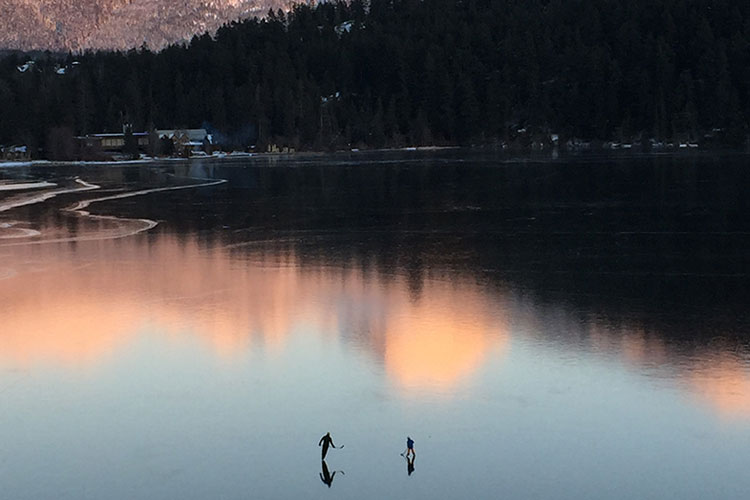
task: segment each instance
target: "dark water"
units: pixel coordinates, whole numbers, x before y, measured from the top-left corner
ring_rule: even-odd
[[[750,157],[734,155],[647,157],[575,157],[549,161],[519,161],[476,152],[371,154],[117,166],[19,167],[0,169],[0,483],[7,498],[567,498],[746,498],[750,489],[750,317],[750,217],[748,196]],[[343,449],[330,450],[323,469],[317,442],[328,430]],[[407,434],[417,442],[413,465],[401,457]]]

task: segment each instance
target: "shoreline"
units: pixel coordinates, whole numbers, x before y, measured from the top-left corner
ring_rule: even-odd
[[[403,153],[423,153],[457,151],[479,154],[483,153],[506,156],[506,160],[520,161],[553,160],[568,158],[603,158],[632,158],[680,156],[685,157],[711,155],[749,155],[750,151],[741,149],[723,148],[679,148],[643,150],[631,149],[552,149],[524,151],[504,149],[488,146],[415,146],[399,148],[361,149],[326,151],[299,151],[287,153],[264,152],[260,153],[225,153],[209,155],[196,155],[188,157],[145,157],[129,160],[48,160],[0,161],[0,168],[79,166],[106,166],[151,165],[161,163],[187,163],[207,161],[218,162],[237,160],[262,160],[277,159],[281,160],[330,157],[348,155],[361,155]]]

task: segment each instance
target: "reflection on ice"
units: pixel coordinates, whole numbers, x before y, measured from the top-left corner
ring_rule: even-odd
[[[490,350],[504,347],[509,339],[507,328],[507,313],[498,297],[489,297],[475,286],[463,283],[457,284],[440,281],[426,282],[419,300],[414,302],[408,301],[406,284],[402,283],[389,297],[389,314],[386,329],[385,361],[389,371],[404,388],[412,389],[424,387],[448,389],[476,371]]]
[[[613,326],[600,321],[581,322],[522,303],[457,276],[425,278],[416,297],[410,279],[401,275],[383,277],[347,267],[301,265],[292,251],[267,251],[257,246],[245,246],[245,251],[164,235],[78,245],[71,254],[62,246],[37,246],[34,252],[11,246],[4,260],[8,270],[0,284],[0,301],[3,305],[0,363],[9,365],[92,363],[112,354],[145,328],[163,332],[175,343],[192,336],[202,339],[221,357],[230,358],[249,349],[283,350],[292,332],[306,331],[325,336],[337,331],[343,342],[372,356],[395,386],[404,391],[437,390],[449,395],[481,368],[490,354],[509,350],[512,328],[538,336],[542,346],[563,342],[555,349],[585,350],[596,356],[616,357],[642,375],[656,374],[708,402],[720,413],[750,417],[750,374],[740,358],[726,357],[727,346],[712,345],[686,356],[657,333],[624,324]]]
[[[0,268],[0,280],[8,279],[16,274],[15,270],[11,268]]]
[[[32,229],[15,226],[20,222],[8,222],[0,224],[0,239],[6,239],[29,238],[41,235],[39,231]]]
[[[499,314],[492,312],[493,301],[472,284],[426,281],[419,301],[411,300],[406,279],[367,282],[359,271],[332,268],[308,269],[298,267],[293,258],[232,259],[233,253],[221,248],[201,248],[194,240],[182,241],[164,236],[149,244],[136,238],[117,243],[108,241],[94,247],[78,247],[75,261],[54,247],[40,247],[31,262],[20,251],[10,259],[21,273],[0,288],[0,299],[7,307],[2,335],[4,348],[0,355],[8,363],[24,365],[33,362],[86,362],[111,352],[146,325],[178,336],[191,333],[205,339],[220,354],[227,357],[259,340],[268,349],[281,349],[288,335],[300,327],[319,332],[338,331],[346,338],[365,338],[366,347],[376,356],[383,357],[386,370],[404,388],[430,387],[447,389],[476,370],[489,348],[506,342],[507,335]],[[42,266],[47,270],[29,279],[33,268]],[[78,259],[92,260],[90,266],[80,267]]]
[[[115,352],[117,347],[124,345],[135,332],[139,312],[133,309],[134,304],[119,303],[110,298],[93,296],[77,297],[63,295],[52,301],[26,302],[18,309],[14,308],[3,312],[3,327],[1,336],[3,347],[0,357],[0,362],[22,368],[49,364],[75,367],[85,364],[99,362]]]
[[[689,383],[702,401],[707,402],[723,416],[727,418],[750,418],[750,367],[747,362],[743,362],[734,356],[721,353],[709,361],[700,364],[692,370],[689,376]]]
[[[737,417],[750,418],[750,364],[741,360],[736,346],[721,342],[714,342],[709,345],[695,348],[688,352],[669,342],[657,332],[647,332],[642,327],[622,326],[614,328],[592,320],[587,326],[588,339],[595,351],[605,355],[616,354],[628,365],[636,368],[639,372],[676,380],[681,388],[696,396],[698,401],[710,404],[717,413],[724,417]]]

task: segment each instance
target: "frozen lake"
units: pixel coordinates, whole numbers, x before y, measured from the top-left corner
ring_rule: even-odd
[[[146,165],[0,168],[0,479],[4,497],[13,499],[402,498],[669,499],[746,498],[750,492],[750,251],[749,156],[687,156],[514,161],[480,153],[452,152],[339,155],[283,160],[236,160]],[[318,441],[329,430],[338,449],[329,450],[323,471]],[[411,466],[402,456],[407,435],[415,440],[416,458]]]

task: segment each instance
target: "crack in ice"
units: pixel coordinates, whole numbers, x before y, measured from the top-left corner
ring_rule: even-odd
[[[75,181],[84,187],[72,188],[67,188],[48,191],[40,193],[35,193],[34,195],[12,199],[3,204],[0,204],[0,212],[4,212],[19,207],[40,203],[46,201],[59,195],[99,189],[99,185],[91,184],[76,177]]]
[[[140,196],[154,193],[214,186],[228,182],[224,179],[188,185],[147,189],[79,201],[74,205],[62,210],[79,216],[91,219],[121,222],[125,221],[138,223],[139,227],[123,233],[112,235],[81,236],[66,238],[58,238],[1,245],[0,246],[15,246],[33,244],[40,244],[106,240],[117,239],[132,236],[150,230],[157,226],[159,222],[149,219],[131,219],[108,215],[94,215],[85,209],[94,203]],[[41,194],[31,199],[18,201],[13,204],[0,205],[0,212],[11,208],[45,201],[59,194],[92,190],[101,187],[79,179],[75,181],[85,186],[83,188],[60,190]]]

